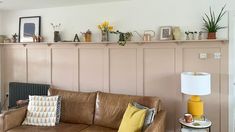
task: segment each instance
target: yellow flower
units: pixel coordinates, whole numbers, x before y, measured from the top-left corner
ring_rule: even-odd
[[[105,30],[106,31],[112,31],[113,30],[113,26],[109,26],[109,22],[107,21],[102,22],[99,26],[98,24],[98,27],[99,29],[103,31]]]
[[[102,29],[101,25],[98,25],[98,28],[101,30]]]
[[[110,26],[109,25],[109,22],[107,20],[106,22],[106,27]]]
[[[106,28],[108,27],[109,23],[110,22],[104,21],[102,24],[103,27]]]
[[[100,25],[103,27],[105,27],[106,23],[104,22]]]
[[[110,31],[114,30],[113,29],[113,26],[109,26],[108,29]]]

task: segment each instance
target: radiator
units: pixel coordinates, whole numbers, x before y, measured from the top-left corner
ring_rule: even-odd
[[[14,82],[10,82],[9,85],[9,108],[15,107],[16,105],[16,101],[19,100],[24,100],[28,99],[29,95],[46,95],[48,94],[48,90],[50,87],[50,85],[46,84],[40,84],[26,83]]]

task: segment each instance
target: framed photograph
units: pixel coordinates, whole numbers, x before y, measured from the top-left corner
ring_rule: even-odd
[[[160,40],[171,40],[172,38],[172,27],[170,26],[163,26],[165,27],[161,27],[160,30]]]
[[[32,16],[30,17],[20,17],[19,20],[19,42],[33,42],[33,36],[36,35],[34,36],[38,36],[40,35],[41,21],[41,17],[39,16]]]

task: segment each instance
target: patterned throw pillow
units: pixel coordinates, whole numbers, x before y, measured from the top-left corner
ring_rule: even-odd
[[[61,101],[61,97],[59,96],[29,96],[29,104],[27,110],[27,114],[25,119],[22,125],[27,125],[44,126],[54,126],[59,123],[60,117]]]
[[[153,121],[156,114],[156,112],[155,108],[151,108],[151,109],[142,105],[137,103],[138,102],[133,102],[133,105],[138,108],[141,109],[147,109],[147,113],[145,117],[144,125],[143,126],[143,130],[145,130]]]

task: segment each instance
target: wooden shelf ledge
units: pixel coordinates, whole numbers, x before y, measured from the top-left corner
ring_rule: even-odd
[[[30,45],[46,45],[50,46],[52,45],[69,44],[77,45],[82,44],[102,44],[106,45],[113,44],[117,44],[117,42],[24,42],[22,43],[0,43],[0,45],[25,45],[23,46]],[[211,40],[206,39],[204,40],[161,40],[148,42],[140,41],[131,41],[126,43],[131,44],[145,44],[162,43],[173,43],[177,44],[188,43],[192,43],[209,42],[219,42],[226,43],[230,40],[225,39],[221,39]]]

